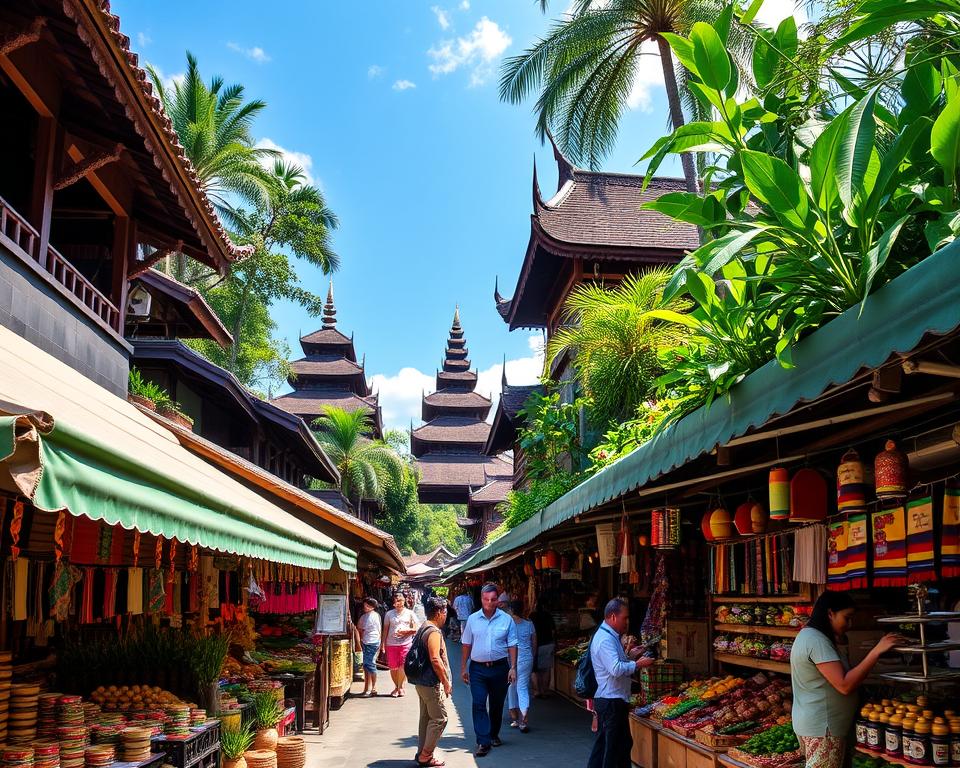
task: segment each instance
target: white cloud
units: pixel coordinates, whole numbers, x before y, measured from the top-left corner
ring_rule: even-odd
[[[367,72],[368,78],[375,79],[383,75],[385,71],[385,68],[375,64],[369,66]]]
[[[470,86],[482,85],[489,77],[493,70],[493,62],[498,59],[512,43],[510,36],[495,22],[484,16],[477,23],[469,35],[442,42],[428,50],[428,54],[433,61],[428,68],[434,76],[446,75],[454,72],[461,67],[471,67]]]
[[[412,420],[414,426],[422,423],[421,410],[422,396],[435,390],[435,374],[428,374],[407,366],[394,375],[376,374],[370,379],[373,390],[378,392],[386,429],[408,429]],[[537,383],[543,368],[542,340],[540,335],[532,335],[529,340],[531,356],[506,361],[507,378],[510,383],[516,385]],[[498,363],[479,372],[476,391],[483,395],[492,397],[491,420],[496,408],[500,393],[503,364]]]
[[[663,88],[664,81],[658,48],[655,42],[650,41],[641,44],[640,55],[631,90],[627,100],[628,108],[645,112],[652,112],[652,88]]]
[[[782,20],[791,15],[795,17],[798,26],[808,22],[808,16],[802,3],[794,2],[794,0],[765,0],[757,13],[755,20],[761,24],[771,27],[776,28]]]
[[[460,10],[463,11],[468,11],[470,8],[470,4],[469,0],[462,0],[462,1],[459,5]]]
[[[139,48],[145,48],[152,42],[152,38],[144,32],[138,32],[136,37]]]
[[[269,62],[271,58],[262,47],[256,46],[246,48],[235,42],[228,42],[227,45],[228,48],[243,55],[247,58],[257,63],[264,63]]]
[[[394,82],[392,86],[393,90],[399,91],[403,91],[416,88],[416,84],[409,80],[405,79],[401,79]]]
[[[270,149],[278,152],[287,163],[292,163],[298,166],[303,170],[306,183],[312,185],[317,184],[312,174],[313,160],[309,154],[287,149],[281,146],[269,138],[264,137],[257,142],[256,146],[263,148]],[[265,158],[261,161],[265,167],[272,168],[274,160],[271,158]]]
[[[448,11],[434,4],[431,8],[431,10],[436,17],[438,23],[442,30],[447,30],[451,25]]]

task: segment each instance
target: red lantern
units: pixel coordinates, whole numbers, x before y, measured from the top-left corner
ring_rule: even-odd
[[[879,499],[901,499],[907,497],[908,475],[909,464],[906,454],[897,448],[893,439],[885,442],[885,450],[878,454],[874,461],[875,472],[876,494]]]
[[[651,543],[654,548],[670,549],[679,546],[680,538],[680,514],[677,508],[652,509],[651,516]]]
[[[734,526],[737,532],[741,535],[749,535],[762,533],[766,531],[768,519],[767,512],[763,506],[755,502],[748,500],[737,507],[734,517]]]
[[[534,565],[535,570],[539,571],[543,569],[543,559],[541,553],[537,553],[535,556]]]
[[[790,482],[790,522],[813,522],[825,520],[827,513],[827,505],[828,491],[827,484],[823,476],[816,470],[809,468],[799,469]]]
[[[701,531],[706,541],[715,541],[715,537],[711,528],[710,519],[711,511],[707,510],[701,519]]]
[[[638,543],[640,547],[647,547],[649,544],[649,540],[647,536],[641,533],[638,537]]]
[[[560,557],[556,550],[551,549],[544,552],[544,568],[554,570],[558,570],[560,565]]]

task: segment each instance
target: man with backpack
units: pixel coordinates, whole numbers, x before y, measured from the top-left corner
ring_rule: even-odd
[[[447,616],[447,603],[443,598],[433,597],[427,599],[425,607],[426,622],[417,633],[404,665],[406,675],[415,686],[420,702],[420,712],[417,755],[415,759],[418,765],[424,768],[440,768],[446,764],[434,756],[435,749],[447,723],[445,700],[452,693],[452,679],[441,628],[445,624]]]
[[[639,658],[644,649],[638,646],[625,652],[620,638],[629,629],[629,605],[624,601],[615,597],[606,604],[604,619],[592,638],[588,652],[596,687],[593,704],[598,721],[597,735],[588,763],[588,768],[630,768],[630,755],[632,740],[629,729],[629,706],[632,678],[636,669],[653,664],[652,658]],[[590,677],[589,671],[578,669],[578,688],[581,684],[580,677]]]

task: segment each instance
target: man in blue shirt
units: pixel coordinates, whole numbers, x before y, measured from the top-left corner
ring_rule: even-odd
[[[629,605],[624,601],[615,597],[607,603],[604,613],[604,619],[591,640],[589,651],[598,686],[593,702],[598,721],[597,735],[588,763],[588,768],[630,768],[630,753],[632,745],[628,719],[632,677],[637,668],[651,665],[654,661],[649,658],[639,658],[644,648],[638,646],[625,652],[620,638],[629,629]]]
[[[487,756],[492,746],[500,746],[502,742],[499,737],[504,705],[509,686],[516,678],[518,637],[515,623],[510,616],[497,608],[499,595],[498,586],[488,583],[481,588],[481,610],[470,615],[462,631],[461,679],[470,686],[472,701],[472,717],[478,747],[475,753],[477,757]]]

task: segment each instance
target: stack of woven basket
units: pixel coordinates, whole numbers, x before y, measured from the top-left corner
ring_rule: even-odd
[[[277,752],[267,750],[259,750],[255,749],[245,752],[244,757],[248,768],[278,768]]]
[[[306,760],[305,742],[303,738],[299,736],[280,737],[277,746],[277,768],[304,768]]]

